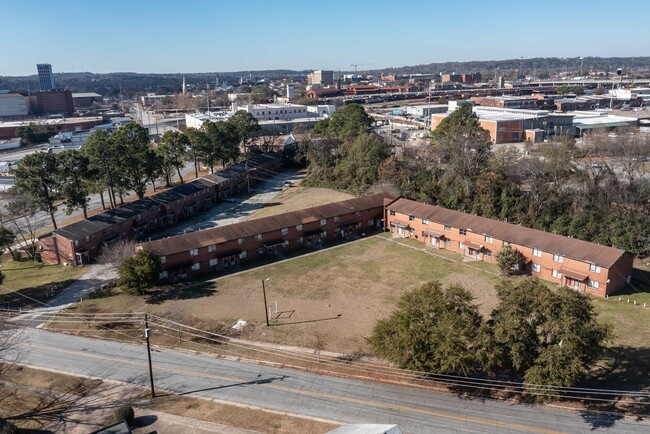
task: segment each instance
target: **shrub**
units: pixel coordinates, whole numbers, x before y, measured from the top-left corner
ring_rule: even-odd
[[[114,411],[113,416],[115,423],[119,423],[125,420],[129,426],[132,426],[135,416],[133,408],[130,406],[122,406]]]
[[[0,419],[0,434],[14,434],[18,432],[17,427],[12,423],[4,419]]]

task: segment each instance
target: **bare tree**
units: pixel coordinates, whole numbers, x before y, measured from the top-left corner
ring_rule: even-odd
[[[136,244],[133,240],[121,239],[108,246],[103,247],[98,257],[97,262],[106,266],[114,270],[116,270],[124,260],[134,255],[135,253],[135,246]]]
[[[18,245],[18,249],[24,251],[30,259],[34,259],[35,255],[37,238],[36,231],[38,228],[36,214],[39,209],[37,205],[25,198],[19,198],[7,204],[6,208],[9,214],[14,216],[14,218],[4,223],[15,233],[16,241]]]

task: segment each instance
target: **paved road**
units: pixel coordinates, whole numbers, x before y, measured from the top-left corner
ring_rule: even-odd
[[[650,422],[614,418],[597,414],[584,414],[546,407],[515,405],[498,401],[463,398],[426,390],[323,376],[286,369],[272,368],[157,348],[153,353],[154,377],[158,388],[180,393],[202,396],[346,423],[397,423],[407,433],[650,433]],[[24,351],[23,362],[29,365],[148,386],[148,378],[145,346],[59,334],[33,329],[25,329],[20,350]]]

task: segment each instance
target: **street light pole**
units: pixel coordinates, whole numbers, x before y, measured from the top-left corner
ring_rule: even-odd
[[[149,342],[150,334],[150,330],[148,326],[148,316],[146,313],[144,318],[145,324],[145,335],[147,350],[148,359],[149,375],[150,379],[151,391],[152,398],[156,397],[155,393],[153,376],[152,365],[150,345],[150,340]]]
[[[262,285],[264,301],[265,313],[266,321],[266,325],[269,326],[270,326],[269,320],[269,316],[267,302],[265,287],[265,282],[269,280],[269,278],[262,280]]]

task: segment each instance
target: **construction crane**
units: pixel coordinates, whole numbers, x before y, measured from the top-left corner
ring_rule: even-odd
[[[354,72],[356,75],[357,71],[357,67],[360,66],[369,65],[371,64],[363,63],[361,64],[350,64],[350,66],[354,66]]]

